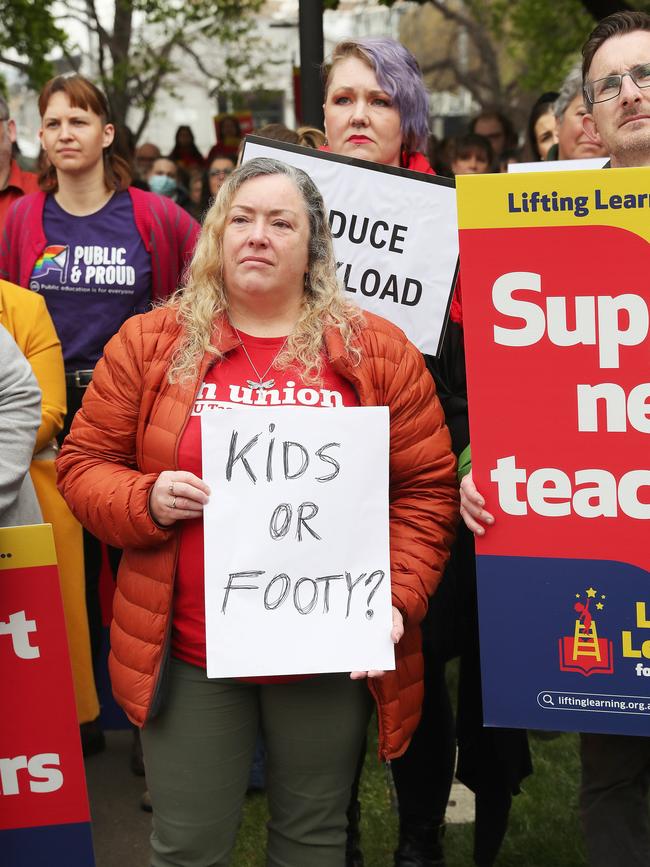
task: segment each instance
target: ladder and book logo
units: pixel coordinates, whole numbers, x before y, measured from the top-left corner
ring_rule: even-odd
[[[559,639],[559,650],[560,670],[580,673],[587,677],[594,673],[613,674],[613,645],[611,640],[597,635],[597,614],[604,610],[606,596],[590,586],[584,594],[576,593],[576,601],[573,607],[578,616],[574,624],[574,634]]]

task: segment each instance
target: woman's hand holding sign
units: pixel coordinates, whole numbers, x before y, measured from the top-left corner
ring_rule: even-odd
[[[170,526],[178,520],[185,520],[199,517],[208,501],[210,490],[207,484],[191,472],[181,471],[162,471],[151,490],[149,498],[149,511],[154,521],[161,526],[166,527]]]
[[[494,519],[493,515],[484,509],[485,501],[474,484],[471,471],[462,479],[460,486],[460,496],[461,500],[460,513],[468,529],[476,535],[481,536],[485,533],[485,525],[490,526],[494,523]]]
[[[392,622],[391,639],[394,644],[398,644],[404,633],[403,617],[399,610],[394,606],[392,606]],[[383,670],[371,670],[367,671],[352,671],[349,678],[356,680],[367,678],[381,678],[387,673]]]

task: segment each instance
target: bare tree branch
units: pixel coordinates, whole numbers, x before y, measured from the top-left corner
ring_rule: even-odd
[[[210,70],[206,67],[198,53],[191,48],[188,44],[184,42],[178,46],[183,52],[187,54],[193,59],[201,73],[210,79],[215,78],[214,72]]]
[[[100,42],[110,44],[110,36],[101,24],[96,8],[94,0],[86,0],[86,5],[89,19],[93,22],[100,39]]]
[[[66,0],[64,9],[72,11],[71,12],[83,17],[87,27],[88,23],[88,11],[85,2],[80,2],[77,4],[70,0]]]
[[[142,95],[145,103],[149,103],[153,98],[162,80],[167,72],[167,64],[172,50],[176,44],[179,35],[175,34],[167,42],[156,54],[160,60],[158,67],[154,75],[149,79],[148,86],[143,86]]]
[[[0,63],[5,64],[12,67],[17,69],[23,72],[28,72],[29,68],[29,64],[24,62],[19,61],[5,56],[0,56]]]
[[[88,30],[95,33],[98,33],[98,31],[95,24],[88,19],[76,14],[68,13],[58,17],[57,21],[75,21],[84,26]]]
[[[472,19],[458,9],[450,7],[444,0],[429,0],[430,3],[442,14],[444,18],[466,27],[470,26],[474,23]]]
[[[262,6],[262,0],[147,0],[115,0],[111,20],[105,18],[103,0],[62,0],[60,20],[81,24],[90,36],[98,77],[106,94],[114,121],[125,125],[130,109],[136,108],[144,112],[136,135],[141,133],[150,117],[157,93],[166,86],[173,92],[173,74],[177,67],[176,48],[187,53],[196,77],[208,78],[207,89],[221,78],[229,81],[235,77],[235,71],[243,67],[248,72],[256,65],[246,59],[250,52],[242,48],[242,38],[249,34],[255,13]],[[214,44],[237,46],[237,50],[223,57],[214,54]],[[146,7],[146,18],[141,25],[138,17],[134,26],[134,14]],[[28,68],[23,62],[6,59],[7,63],[22,71]],[[204,37],[209,48],[206,54],[201,53],[198,41]]]

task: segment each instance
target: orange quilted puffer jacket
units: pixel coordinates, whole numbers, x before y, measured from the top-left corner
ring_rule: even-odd
[[[129,319],[107,346],[57,462],[60,489],[77,518],[97,537],[124,550],[115,593],[109,663],[114,695],[132,721],[141,726],[155,714],[163,697],[164,672],[169,651],[174,580],[179,534],[177,528],[160,529],[148,513],[148,495],[160,471],[177,468],[177,450],[197,392],[213,356],[206,354],[194,385],[170,384],[167,379],[168,364],[181,335],[175,311],[167,307]],[[381,756],[387,760],[403,753],[419,719],[422,697],[422,656],[419,624],[446,562],[457,516],[457,488],[454,457],[435,387],[419,353],[400,330],[381,318],[365,313],[366,325],[359,336],[363,361],[355,367],[346,354],[338,330],[327,332],[325,342],[331,363],[337,371],[353,383],[362,405],[387,405],[390,409],[390,534],[392,602],[404,615],[405,633],[396,649],[397,669],[368,682],[378,706]],[[226,353],[240,342],[228,322],[222,322],[212,340]]]

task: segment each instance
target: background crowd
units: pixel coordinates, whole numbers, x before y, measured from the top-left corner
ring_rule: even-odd
[[[509,163],[575,159],[605,156],[604,149],[587,138],[582,129],[582,117],[586,110],[583,103],[581,69],[576,65],[568,74],[559,92],[545,92],[533,103],[526,129],[516,129],[511,120],[502,110],[486,108],[467,122],[466,131],[441,140],[428,133],[422,151],[437,174],[448,177],[470,173],[507,172]],[[234,115],[231,129],[221,130],[223,120],[215,126],[221,135],[206,155],[202,154],[196,145],[191,127],[183,124],[176,129],[173,146],[166,152],[164,143],[146,141],[136,145],[129,127],[116,128],[112,151],[129,165],[131,185],[170,198],[200,223],[224,181],[237,165],[242,150],[243,140]],[[21,195],[37,190],[37,172],[44,158],[44,152],[39,156],[36,167],[20,155],[16,142],[16,128],[5,100],[0,97],[0,113],[4,119],[3,141],[0,151],[0,227],[12,202]],[[272,123],[253,130],[255,135],[312,148],[322,147],[327,139],[324,132],[310,126],[293,130],[280,123]]]

